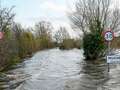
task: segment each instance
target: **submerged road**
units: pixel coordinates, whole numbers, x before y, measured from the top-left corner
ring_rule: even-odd
[[[51,49],[49,50],[41,51],[37,53],[31,58],[25,61],[17,68],[8,72],[10,78],[11,77],[15,78],[8,83],[13,86],[15,87],[10,87],[4,90],[120,90],[120,66],[118,65],[111,65],[110,67],[111,69],[109,73],[107,71],[107,66],[105,63],[95,64],[88,62],[84,62],[83,51],[83,50],[74,49],[72,50],[66,51],[62,51],[58,49]],[[16,84],[16,82],[19,82],[19,84]]]

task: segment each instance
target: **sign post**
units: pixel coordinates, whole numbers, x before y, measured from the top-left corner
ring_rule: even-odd
[[[111,30],[107,31],[104,33],[104,38],[107,41],[107,44],[108,44],[108,52],[107,52],[107,56],[109,56],[111,51],[111,47],[110,46],[111,45],[111,41],[114,39],[114,33]],[[109,63],[107,62],[108,63],[108,73],[110,71],[110,68],[109,68]],[[108,59],[108,58],[107,59]],[[108,60],[107,60],[108,61]]]

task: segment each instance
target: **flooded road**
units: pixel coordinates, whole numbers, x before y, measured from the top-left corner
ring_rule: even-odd
[[[111,67],[109,74],[107,71],[107,65],[104,63],[96,63],[84,62],[83,51],[83,50],[74,49],[72,50],[66,51],[62,51],[58,49],[50,49],[52,50],[47,50],[36,53],[33,57],[25,61],[21,64],[20,64],[18,68],[7,72],[9,77],[12,78],[9,82],[7,86],[9,87],[4,90],[120,90],[120,69],[119,65],[110,65],[110,69]]]

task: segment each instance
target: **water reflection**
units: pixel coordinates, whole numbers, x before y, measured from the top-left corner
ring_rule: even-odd
[[[108,81],[108,74],[109,76],[107,68],[107,64],[103,63],[97,63],[91,62],[87,62],[83,65],[81,73],[81,79],[80,77],[81,81],[80,79],[81,83],[80,82],[81,85],[81,89],[79,90],[84,90],[82,88],[85,88],[85,90],[98,90],[96,89],[100,87],[99,86],[103,84],[107,79]]]
[[[105,62],[98,61],[102,63],[97,63],[89,61],[87,61],[85,62],[81,64],[80,63],[80,67],[82,67],[82,70],[80,72],[80,76],[76,79],[71,80],[70,83],[68,80],[68,85],[67,85],[65,90],[99,90],[97,89],[101,90],[104,90],[102,86],[103,86],[103,84],[110,78],[108,78],[109,76],[107,66],[108,68],[107,64],[103,63]]]

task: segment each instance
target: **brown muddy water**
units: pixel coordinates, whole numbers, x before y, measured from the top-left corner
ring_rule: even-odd
[[[52,50],[47,50],[36,53],[33,57],[29,59],[18,65],[19,66],[15,69],[8,71],[6,77],[4,77],[1,74],[0,81],[0,90],[120,90],[120,68],[119,64],[117,65],[110,65],[110,71],[108,74],[107,64],[103,63],[95,63],[85,62],[84,59],[83,54],[83,50],[74,49],[72,50],[66,51],[62,51],[58,49],[50,49]]]

